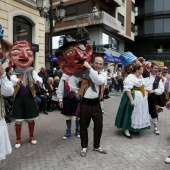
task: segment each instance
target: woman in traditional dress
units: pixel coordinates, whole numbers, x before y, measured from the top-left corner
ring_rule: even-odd
[[[127,77],[124,82],[124,91],[117,114],[115,122],[116,127],[124,130],[124,134],[127,138],[132,139],[129,130],[133,132],[137,132],[141,131],[145,129],[149,129],[150,127],[150,118],[148,108],[147,94],[144,88],[145,83],[143,78],[142,76],[143,72],[143,68],[141,63],[137,60],[135,56],[134,57],[134,61],[125,67],[127,69],[132,73],[127,76]]]

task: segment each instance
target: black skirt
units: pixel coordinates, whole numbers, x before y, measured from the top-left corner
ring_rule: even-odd
[[[75,98],[63,98],[63,108],[61,108],[61,114],[68,116],[75,116],[78,105],[78,100]]]

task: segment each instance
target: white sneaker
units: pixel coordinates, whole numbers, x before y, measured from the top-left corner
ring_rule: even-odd
[[[169,164],[170,162],[170,156],[165,159],[165,163]]]
[[[17,143],[19,144],[15,144],[15,148],[17,149],[21,147],[21,143]]]
[[[36,145],[37,144],[37,140],[30,140],[31,144]]]
[[[154,129],[156,135],[159,135],[160,133],[160,132],[156,126]]]
[[[106,113],[102,108],[102,114],[106,115]]]

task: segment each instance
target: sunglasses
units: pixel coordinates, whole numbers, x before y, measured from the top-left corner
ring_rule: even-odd
[[[162,69],[165,70],[169,70],[167,69]]]

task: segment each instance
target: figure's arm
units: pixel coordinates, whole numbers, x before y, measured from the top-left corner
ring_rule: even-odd
[[[58,88],[58,92],[57,97],[59,100],[59,102],[62,102],[63,101],[64,89],[64,82],[61,78],[59,84]]]
[[[124,83],[124,90],[126,93],[126,94],[128,97],[130,101],[131,106],[134,106],[134,102],[131,92],[132,87],[133,89],[133,84],[131,79],[129,75],[125,80]]]
[[[41,77],[39,76],[35,70],[33,72],[33,77],[34,81],[39,83],[42,84],[42,82],[43,82]]]
[[[159,82],[158,88],[154,90],[155,94],[157,95],[161,95],[164,91],[164,85],[161,79]]]
[[[17,85],[20,80],[21,79],[18,79],[16,75],[12,75],[11,77],[10,75],[10,80],[15,87],[16,83]]]
[[[91,79],[93,82],[94,83],[98,85],[100,85],[105,84],[106,78],[107,80],[107,75],[104,73],[98,74],[98,72],[94,70],[93,69],[92,67],[89,71],[90,71],[90,74],[89,75]]]
[[[130,91],[126,91],[126,95],[127,95],[130,101],[131,106],[134,106],[134,101],[132,95]]]

